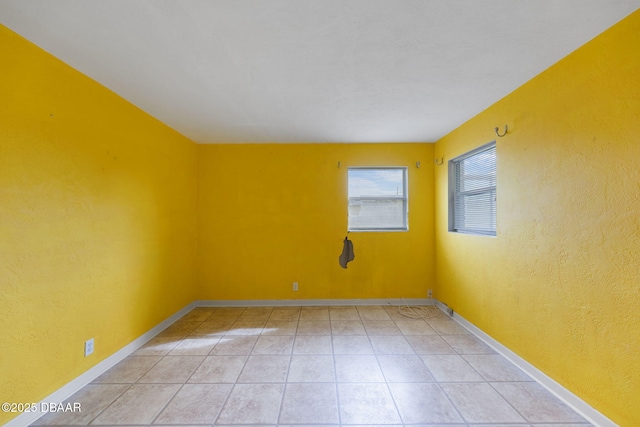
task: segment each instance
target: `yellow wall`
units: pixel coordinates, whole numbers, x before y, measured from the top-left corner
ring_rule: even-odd
[[[636,12],[436,143],[435,155],[450,159],[495,138],[493,128],[508,125],[510,134],[497,140],[498,205],[496,238],[447,233],[447,165],[435,168],[437,298],[622,426],[640,426],[640,320],[640,51],[640,12]]]
[[[36,402],[53,392],[195,299],[195,262],[197,145],[0,25],[0,281],[0,395],[2,402]],[[95,337],[95,354],[83,358],[83,341]],[[0,425],[8,421],[11,414],[0,413]]]
[[[434,276],[433,225],[433,144],[270,144],[266,145],[199,145],[199,176],[198,299],[313,299],[382,298],[425,298]],[[356,257],[345,270],[339,266],[338,259],[347,230],[347,167],[352,166],[382,166],[408,166],[409,198],[409,232],[350,233]],[[292,292],[293,281],[299,282],[299,292]],[[422,163],[419,169],[415,167],[417,160]]]

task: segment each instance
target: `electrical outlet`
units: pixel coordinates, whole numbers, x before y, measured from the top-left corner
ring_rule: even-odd
[[[448,315],[452,317],[454,316],[454,312],[452,308],[447,307],[446,310]]]
[[[298,291],[298,282],[293,282],[293,291]]]
[[[428,298],[432,298],[432,291],[430,288],[427,293]]]
[[[90,355],[94,352],[94,338],[92,338],[84,342],[84,356],[86,357]]]

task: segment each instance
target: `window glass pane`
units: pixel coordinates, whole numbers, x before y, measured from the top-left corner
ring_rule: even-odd
[[[392,198],[394,199],[353,199],[349,201],[349,225],[350,229],[382,229],[401,228],[405,227],[404,199]]]
[[[348,193],[349,197],[367,197],[388,196],[392,195],[401,197],[404,196],[404,170],[400,169],[349,169],[349,184]]]
[[[407,225],[406,168],[348,168],[348,229],[362,231],[407,230]]]
[[[480,234],[496,235],[496,151],[495,142],[487,145],[457,158],[449,161],[450,175],[450,217],[449,230],[453,231]]]
[[[463,160],[459,162],[460,177],[460,185],[459,190],[465,192],[491,187],[495,187],[496,176],[495,161],[495,147],[494,149],[479,153]]]

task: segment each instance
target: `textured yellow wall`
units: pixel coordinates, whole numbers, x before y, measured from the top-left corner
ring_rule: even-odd
[[[270,299],[425,298],[434,276],[433,227],[433,144],[271,144],[267,145],[199,145],[199,194],[198,299]],[[350,233],[356,257],[346,270],[339,267],[338,260],[347,230],[347,167],[352,166],[382,166],[408,166],[409,204],[409,232]],[[292,292],[293,281],[299,282],[299,292]],[[421,161],[421,168],[415,168],[416,161]]]
[[[196,145],[104,88],[0,25],[0,193],[0,398],[1,402],[37,402],[194,300],[197,152]],[[83,341],[95,337],[95,354],[83,358]],[[0,413],[0,425],[9,420],[10,414]]]
[[[510,134],[497,140],[498,205],[496,238],[447,233],[447,165],[436,167],[436,248],[437,298],[622,426],[640,426],[640,321],[640,51],[640,12],[636,12],[436,143],[435,155],[449,159],[496,138],[492,129],[508,124]]]

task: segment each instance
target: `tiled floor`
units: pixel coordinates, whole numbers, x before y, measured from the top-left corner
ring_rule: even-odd
[[[382,425],[389,426],[589,426],[587,422],[450,318],[431,307],[433,318],[413,319],[402,316],[391,306],[312,307],[196,308],[126,359],[67,400],[81,403],[82,413],[46,414],[33,425],[139,425],[352,426]]]

